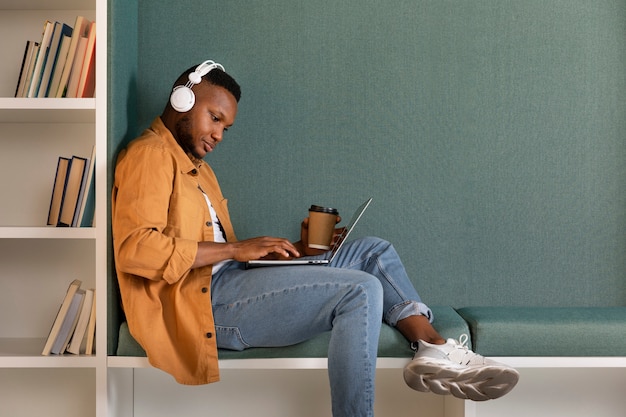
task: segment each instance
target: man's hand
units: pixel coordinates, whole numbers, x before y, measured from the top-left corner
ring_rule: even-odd
[[[278,259],[285,258],[300,257],[301,255],[295,246],[288,240],[283,238],[267,237],[259,237],[232,243],[235,253],[232,259],[243,262],[250,260],[264,258]]]
[[[301,255],[296,246],[286,239],[273,237],[259,237],[231,243],[198,242],[198,250],[192,268],[196,268],[214,264],[224,260],[233,259],[242,262],[267,257],[277,259],[283,258],[300,257]]]

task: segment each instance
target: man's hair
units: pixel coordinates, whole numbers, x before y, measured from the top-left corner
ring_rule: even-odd
[[[213,85],[225,88],[228,91],[234,96],[237,102],[239,102],[241,95],[241,89],[239,85],[235,80],[235,79],[225,72],[218,68],[215,68],[202,77],[203,82],[207,82]],[[197,65],[188,69],[183,73],[179,77],[174,84],[173,88],[180,85],[184,85],[187,83],[189,74],[193,72],[197,67]]]

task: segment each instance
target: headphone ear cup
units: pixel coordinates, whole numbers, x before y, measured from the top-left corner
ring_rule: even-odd
[[[177,111],[183,113],[191,110],[195,102],[195,95],[191,89],[191,88],[184,86],[178,86],[173,89],[170,98],[170,103],[173,108]]]

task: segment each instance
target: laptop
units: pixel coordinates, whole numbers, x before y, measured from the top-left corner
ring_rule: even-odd
[[[247,267],[281,266],[308,265],[328,265],[334,258],[340,250],[357,223],[360,219],[372,200],[372,198],[368,198],[354,213],[350,221],[345,227],[342,233],[335,242],[333,246],[326,254],[325,258],[309,259],[298,258],[273,260],[265,259],[251,260],[245,263]]]

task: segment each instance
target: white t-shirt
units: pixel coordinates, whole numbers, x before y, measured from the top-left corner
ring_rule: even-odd
[[[224,230],[210,201],[207,195],[203,192],[202,192],[207,203],[210,212],[211,218],[213,224],[214,238],[214,242],[219,243],[226,243],[226,238]],[[214,274],[220,269],[227,263],[231,260],[225,260],[213,264],[212,273]]]

